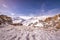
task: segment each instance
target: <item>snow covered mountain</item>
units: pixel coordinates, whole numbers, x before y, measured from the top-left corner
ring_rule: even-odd
[[[37,17],[33,17],[23,22],[23,23],[25,26],[31,26],[36,24],[36,26],[41,26],[43,21],[44,21],[46,18],[48,18],[49,16],[37,16]],[[37,24],[36,23],[37,23]]]
[[[13,23],[23,23],[21,22],[25,21],[25,19],[18,17],[14,17],[13,19],[12,17]]]
[[[38,17],[40,16],[34,17],[24,16],[20,16],[18,17],[13,17],[12,19],[14,24],[15,23],[23,23],[25,26],[27,22],[27,24],[38,22],[36,21],[40,20],[44,20],[43,19],[45,20],[48,16],[42,16]]]
[[[25,26],[29,26],[38,27],[54,27],[58,26],[60,24],[60,14],[50,17],[51,16],[42,16],[32,17],[28,18],[28,17],[23,18],[21,17],[17,17],[13,19],[13,23],[21,23]],[[27,18],[29,19],[24,19]],[[57,25],[57,24],[58,24],[58,25]]]
[[[52,27],[56,28],[56,27],[60,28],[60,14],[56,15],[55,15],[51,17],[47,16],[43,17],[33,17],[23,22],[23,25],[26,26],[39,27],[46,27],[44,28]]]

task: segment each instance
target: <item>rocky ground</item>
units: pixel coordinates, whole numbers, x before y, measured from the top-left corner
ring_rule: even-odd
[[[0,28],[0,40],[60,40],[60,30],[54,31],[56,30],[50,30],[52,31],[40,29],[32,27],[19,26],[14,26],[8,25],[10,26],[6,25],[4,27]]]

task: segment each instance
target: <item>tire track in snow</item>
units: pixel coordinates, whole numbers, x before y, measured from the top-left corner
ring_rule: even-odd
[[[35,31],[37,30],[31,31],[19,30],[18,30],[14,28],[10,28],[12,29],[5,30],[5,28],[2,32],[0,28],[0,40],[60,40],[60,37],[59,39],[60,36],[57,36],[55,33],[56,32],[49,33],[51,32],[39,30]],[[60,30],[59,33],[57,34],[60,34]],[[6,29],[7,29],[7,28],[6,27]]]

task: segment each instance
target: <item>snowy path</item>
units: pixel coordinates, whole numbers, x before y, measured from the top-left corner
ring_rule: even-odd
[[[7,28],[0,28],[0,40],[60,40],[60,31],[55,32],[53,31],[49,32],[51,31],[38,30],[29,31],[25,30],[18,30],[18,29],[13,27],[9,28],[5,27]]]

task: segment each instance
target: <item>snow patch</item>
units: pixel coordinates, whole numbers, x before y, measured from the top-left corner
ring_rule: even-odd
[[[33,26],[43,27],[43,24],[42,23],[38,23],[35,25]]]

